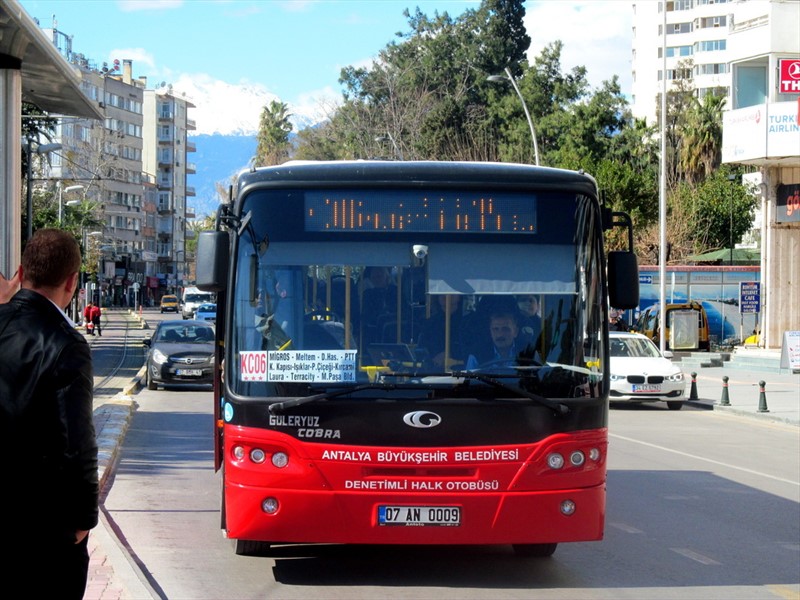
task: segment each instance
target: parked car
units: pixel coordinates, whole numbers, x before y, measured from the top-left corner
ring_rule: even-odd
[[[146,360],[146,382],[148,389],[155,390],[159,384],[188,383],[212,383],[214,364],[214,328],[206,321],[186,320],[167,320],[160,323],[151,337],[143,342],[148,349]]]
[[[177,296],[173,295],[165,295],[161,298],[160,307],[160,313],[169,312],[173,312],[177,313],[179,309],[179,304]]]
[[[635,403],[665,401],[670,410],[680,410],[685,402],[686,379],[680,367],[671,362],[672,353],[666,350],[663,356],[657,347],[648,337],[636,333],[610,332],[610,402],[622,401]]]
[[[210,303],[203,303],[198,306],[195,311],[195,320],[202,321],[208,321],[215,322],[216,318],[216,304]]]

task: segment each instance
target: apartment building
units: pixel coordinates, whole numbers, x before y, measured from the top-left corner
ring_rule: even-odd
[[[681,80],[690,81],[700,98],[708,93],[729,95],[731,82],[727,54],[730,13],[736,0],[671,0],[667,1],[643,0],[632,4],[633,13],[632,28],[632,88],[631,109],[636,118],[646,118],[651,125],[656,122],[660,95],[665,77],[670,88]],[[666,52],[663,47],[665,25],[666,29]],[[666,74],[664,70],[664,54],[666,54]],[[666,14],[661,10],[666,5]]]
[[[634,3],[632,59],[633,79],[632,111],[638,117],[645,117],[651,124],[655,122],[664,76],[670,88],[681,83],[690,86],[701,97],[708,92],[727,95],[726,109],[723,115],[723,138],[722,159],[724,163],[749,165],[757,171],[747,175],[747,181],[759,180],[757,187],[761,200],[758,240],[761,248],[761,346],[776,349],[783,347],[785,332],[800,330],[800,219],[800,0],[678,0],[663,2],[645,0]]]
[[[44,30],[62,55],[82,72],[82,91],[99,106],[105,118],[103,123],[66,117],[59,119],[57,134],[63,149],[60,159],[54,161],[52,176],[66,186],[83,186],[83,196],[97,204],[103,222],[102,231],[93,231],[87,240],[90,252],[98,261],[98,293],[106,303],[130,304],[135,300],[155,303],[166,292],[176,293],[186,283],[186,219],[194,216],[187,208],[187,197],[194,196],[194,189],[187,185],[187,176],[197,170],[186,158],[196,147],[187,139],[187,132],[196,127],[187,112],[194,106],[188,99],[172,94],[171,89],[162,85],[159,90],[147,90],[147,77],[133,78],[133,61],[125,60],[99,66],[83,55],[73,52],[71,37],[55,29]]]
[[[782,348],[786,331],[800,331],[800,179],[800,0],[756,0],[732,3],[732,18],[728,38],[728,56],[732,81],[732,92],[723,119],[723,163],[744,164],[758,170],[753,174],[760,180],[761,212],[763,216],[761,225],[762,345],[767,348]]]
[[[150,142],[144,148],[142,162],[144,172],[153,176],[157,190],[154,228],[156,233],[152,249],[158,258],[159,272],[164,275],[160,285],[174,293],[189,284],[187,263],[193,261],[193,256],[188,255],[186,249],[186,238],[193,233],[187,230],[187,219],[193,219],[194,215],[188,206],[187,199],[196,195],[194,188],[187,185],[187,176],[196,172],[195,164],[188,161],[189,155],[197,149],[189,139],[188,132],[196,129],[195,121],[189,118],[189,110],[195,106],[184,96],[174,93],[171,87],[163,84],[154,90],[144,90],[144,138]]]

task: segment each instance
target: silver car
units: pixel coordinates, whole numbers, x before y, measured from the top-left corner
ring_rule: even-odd
[[[646,336],[634,333],[610,332],[610,402],[620,401],[637,403],[665,401],[670,410],[680,410],[685,402],[686,377],[678,366],[671,362],[672,353],[667,351],[662,355],[657,346]]]

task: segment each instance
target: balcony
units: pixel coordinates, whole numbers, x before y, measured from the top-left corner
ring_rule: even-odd
[[[186,148],[186,152],[195,152],[197,151],[197,147],[195,143],[187,139],[185,146]]]
[[[186,189],[186,196],[188,197],[192,197],[196,196],[196,191],[194,186],[187,186]]]
[[[170,110],[164,111],[166,110],[163,110],[158,113],[158,120],[161,121],[172,121],[174,118],[174,113]]]
[[[196,163],[188,162],[186,164],[186,170],[187,174],[195,174],[197,171],[197,167]]]
[[[186,126],[187,130],[196,130],[196,120],[194,119],[188,119],[187,117],[186,122]]]
[[[172,144],[174,139],[173,135],[171,134],[159,134],[157,140],[159,144]]]

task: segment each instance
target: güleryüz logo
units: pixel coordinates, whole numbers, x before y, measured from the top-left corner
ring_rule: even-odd
[[[441,417],[435,413],[427,411],[415,411],[404,415],[403,420],[407,425],[418,428],[429,428],[437,426],[441,421]]]

